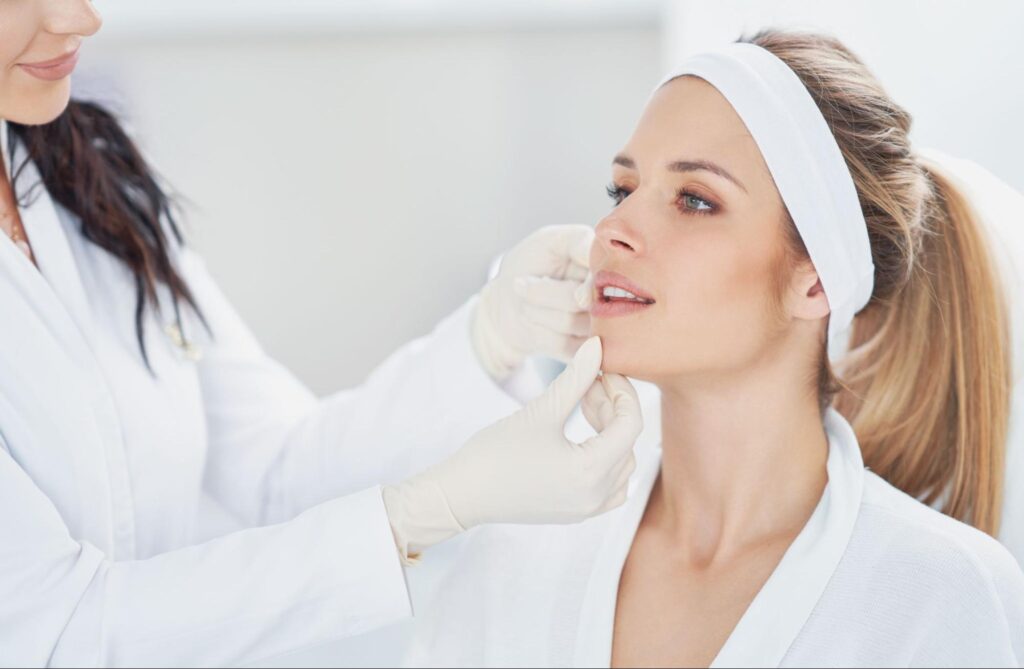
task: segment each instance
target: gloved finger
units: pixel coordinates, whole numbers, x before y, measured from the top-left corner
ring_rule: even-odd
[[[636,469],[636,458],[631,450],[629,456],[623,460],[623,462],[618,465],[614,471],[614,483],[611,489],[614,492],[627,487],[630,479]]]
[[[589,267],[589,249],[594,237],[594,229],[586,225],[555,225],[544,227],[534,232],[509,253],[508,269],[520,274],[531,274],[549,276],[560,279],[566,278],[566,273],[572,265]]]
[[[628,493],[627,489],[621,489],[612,496],[606,504],[602,507],[597,515],[609,512],[624,505],[628,498]]]
[[[614,419],[614,411],[613,404],[604,383],[599,379],[588,390],[583,399],[581,405],[582,412],[585,418],[595,431],[600,432]]]
[[[557,334],[577,336],[588,336],[590,332],[590,318],[588,314],[579,312],[569,312],[526,304],[522,310],[522,316],[528,323],[545,328]]]
[[[601,379],[612,401],[614,416],[598,434],[584,442],[584,447],[595,451],[612,461],[616,460],[632,447],[644,427],[639,399],[634,388],[625,377],[615,374],[604,374]]]
[[[586,309],[581,307],[576,294],[583,281],[553,279],[548,277],[530,276],[517,277],[513,284],[516,293],[526,302],[535,306],[567,312],[581,312]]]
[[[569,246],[568,253],[569,259],[578,266],[589,270],[591,249],[595,238],[595,230],[589,226],[584,225],[574,226],[566,226]]]
[[[534,354],[546,356],[563,362],[567,362],[572,359],[580,348],[590,337],[589,332],[585,336],[568,335],[557,333],[543,326],[528,321],[524,323],[527,329],[526,335],[531,343],[531,350]]]
[[[631,451],[630,454],[620,466],[616,472],[616,477],[605,505],[601,508],[600,513],[607,512],[624,504],[628,498],[629,481],[636,469],[636,459]]]
[[[628,486],[623,486],[616,489],[608,498],[606,502],[599,510],[596,515],[600,515],[613,510],[625,504],[628,498]]]
[[[588,336],[563,336],[560,351],[552,354],[551,357],[564,362],[572,359],[581,347],[589,338]]]
[[[551,331],[542,329],[538,325],[538,329],[533,338],[538,343],[536,352],[564,363],[572,360],[582,345],[588,340],[590,336],[561,335]]]
[[[585,311],[589,311],[593,304],[595,298],[594,291],[594,279],[593,275],[588,273],[586,279],[582,281],[574,293],[574,297],[580,309]]]
[[[628,456],[620,465],[617,473],[616,484],[616,488],[627,486],[630,479],[637,469],[637,460],[634,452],[631,450]]]
[[[602,355],[601,343],[599,337],[591,337],[580,347],[563,372],[556,378],[542,395],[531,402],[536,410],[543,412],[547,418],[564,426],[570,415],[599,374]]]
[[[562,268],[563,272],[568,271],[570,267],[589,269],[591,248],[595,238],[595,231],[591,226],[577,224],[549,226],[543,229],[543,237],[549,251],[549,258]]]
[[[583,281],[588,275],[590,273],[587,267],[572,263],[564,270],[563,278],[575,281]]]
[[[569,252],[571,263],[565,272],[565,278],[577,281],[583,281],[589,274],[591,249],[595,239],[595,231],[590,226],[583,226],[579,230],[574,225],[572,233],[574,237]]]

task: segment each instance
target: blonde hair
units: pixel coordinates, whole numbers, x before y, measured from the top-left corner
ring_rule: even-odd
[[[830,403],[849,420],[858,437],[866,466],[902,490],[931,505],[941,500],[941,511],[993,535],[999,528],[1011,381],[1009,321],[996,270],[978,218],[968,201],[939,167],[914,155],[908,137],[912,115],[892,101],[862,62],[838,40],[828,35],[769,29],[738,40],[760,45],[787,63],[802,80],[828,122],[853,177],[867,225],[875,268],[875,287],[870,303],[854,320],[847,355],[832,368],[823,349],[817,387],[824,407]],[[805,259],[807,254],[790,219],[788,227],[789,250]]]

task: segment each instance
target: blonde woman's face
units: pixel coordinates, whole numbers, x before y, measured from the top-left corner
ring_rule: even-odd
[[[599,224],[590,260],[596,283],[592,331],[603,338],[604,369],[655,382],[680,375],[720,374],[745,368],[770,351],[786,335],[785,291],[782,287],[785,209],[758,147],[733,108],[718,91],[704,80],[689,76],[674,79],[657,92],[645,110],[631,138],[613,162],[611,192],[617,204]],[[641,300],[607,298],[606,287],[626,289]]]
[[[61,114],[70,100],[70,76],[75,64],[75,55],[84,37],[94,34],[102,23],[90,0],[0,0],[0,118],[28,125],[47,123]]]

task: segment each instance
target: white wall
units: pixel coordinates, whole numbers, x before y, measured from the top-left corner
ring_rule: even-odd
[[[689,53],[718,42],[735,40],[740,34],[771,26],[778,26],[827,31],[837,36],[865,62],[893,98],[914,116],[911,138],[915,145],[930,146],[976,161],[1018,189],[1024,191],[1024,128],[1024,39],[1020,38],[1024,19],[1024,3],[1009,0],[966,2],[958,0],[860,0],[856,2],[822,2],[815,0],[679,0],[669,4],[664,25],[665,65],[673,63]]]
[[[396,345],[427,331],[437,319],[460,304],[480,285],[490,258],[537,226],[569,222],[596,222],[608,206],[604,191],[611,156],[628,134],[660,66],[655,28],[596,29],[585,30],[420,32],[298,36],[220,36],[98,39],[88,50],[83,88],[96,90],[112,80],[121,93],[113,97],[136,126],[142,145],[172,184],[193,203],[187,220],[217,279],[266,346],[320,393],[357,382]]]

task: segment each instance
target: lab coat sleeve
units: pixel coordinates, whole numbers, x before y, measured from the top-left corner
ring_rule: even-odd
[[[205,343],[202,359],[198,363],[209,437],[209,450],[205,483],[209,492],[250,525],[284,520],[309,507],[340,495],[411,476],[457,450],[474,432],[518,409],[523,403],[499,387],[479,366],[470,342],[470,316],[476,298],[472,298],[426,336],[406,344],[378,367],[361,386],[317,399],[292,373],[266,354],[215,283],[198,254],[184,246],[179,264],[211,327],[213,339]]]
[[[208,542],[135,561],[113,561],[97,547],[73,538],[53,504],[5,450],[0,450],[0,583],[0,666],[221,666],[253,661],[385,625],[411,615],[404,577],[384,511],[380,490],[375,488],[319,505],[285,523],[238,531]]]

